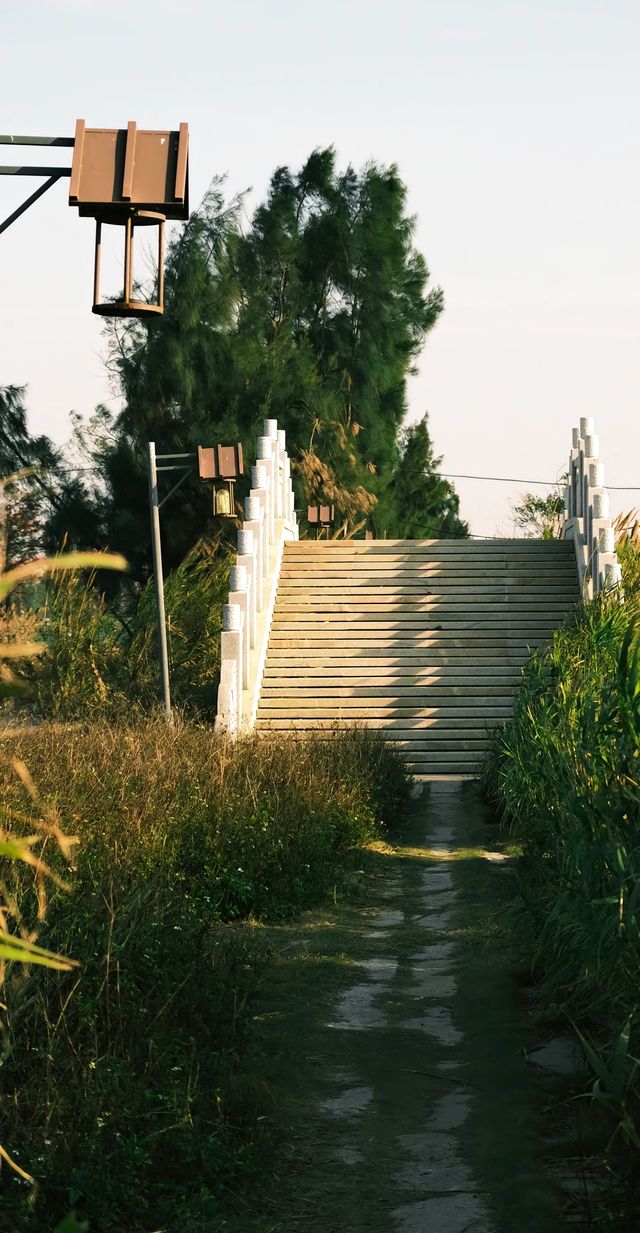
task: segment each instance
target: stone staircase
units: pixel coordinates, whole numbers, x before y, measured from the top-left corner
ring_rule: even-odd
[[[492,729],[510,714],[522,667],[530,650],[549,638],[579,596],[575,547],[571,541],[518,540],[364,541],[298,541],[285,544],[255,724],[261,732],[315,733],[318,738],[331,738],[337,722],[357,721],[384,733],[403,749],[413,775],[476,774],[491,739]]]

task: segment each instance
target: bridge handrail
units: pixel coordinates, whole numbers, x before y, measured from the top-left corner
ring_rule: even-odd
[[[565,502],[562,538],[574,540],[581,589],[584,598],[590,599],[603,590],[621,589],[621,569],[615,549],[615,535],[610,515],[609,496],[604,484],[604,465],[599,459],[600,447],[599,438],[595,432],[593,417],[581,417],[579,428],[572,429],[572,447],[569,458],[568,483],[565,490]]]
[[[298,524],[295,512],[290,458],[287,453],[285,434],[276,420],[264,420],[262,437],[258,437],[256,465],[251,468],[251,490],[244,504],[244,521],[238,532],[237,555],[229,576],[229,597],[222,609],[222,632],[220,654],[220,680],[215,727],[233,736],[244,729],[252,728],[255,722],[285,542],[298,539]]]

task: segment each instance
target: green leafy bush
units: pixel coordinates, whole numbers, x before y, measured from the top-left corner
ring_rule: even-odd
[[[40,634],[45,646],[45,653],[34,665],[31,673],[37,712],[61,719],[74,718],[98,709],[112,708],[120,696],[126,677],[126,649],[123,626],[108,609],[93,576],[68,573],[54,576],[48,587],[44,604],[38,612]]]
[[[259,922],[295,912],[333,886],[351,849],[381,834],[407,794],[407,779],[398,755],[365,731],[348,730],[323,743],[245,739],[231,744],[197,723],[182,723],[171,729],[158,720],[128,726],[86,725],[65,729],[53,724],[12,737],[11,750],[40,772],[42,795],[76,837],[71,870],[65,865],[69,893],[52,891],[42,936],[80,964],[68,974],[32,969],[7,980],[3,1083],[6,1131],[15,1157],[38,1181],[30,1203],[25,1182],[13,1181],[6,1199],[12,1229],[42,1233],[74,1207],[96,1233],[211,1231],[222,1217],[229,1188],[237,1188],[250,1170],[263,1124],[264,1092],[237,1094],[247,1004],[264,960]],[[14,869],[13,892],[27,920],[36,909],[37,889],[27,867]],[[3,770],[3,792],[29,824],[35,804]]]

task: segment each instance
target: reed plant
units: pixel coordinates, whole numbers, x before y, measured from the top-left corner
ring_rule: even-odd
[[[637,518],[628,517],[618,521],[618,549],[623,568],[623,596],[614,592],[582,605],[554,637],[551,645],[533,655],[525,668],[512,719],[502,728],[485,770],[485,784],[524,853],[521,882],[546,979],[580,1033],[593,1069],[593,1095],[611,1116],[616,1145],[635,1155],[640,1145],[640,1077],[637,1059],[640,1046],[640,539]]]
[[[38,644],[38,660],[26,659],[19,666],[30,685],[27,710],[30,716],[71,722],[91,717],[116,720],[136,709],[147,711],[159,702],[156,602],[152,579],[136,594],[112,594],[108,603],[102,591],[100,574],[55,573],[36,595],[24,596],[14,605],[0,610],[0,646],[16,641],[22,631],[28,633],[31,646]],[[172,695],[175,706],[192,714],[212,717],[215,713],[219,666],[222,607],[228,591],[229,551],[223,540],[202,540],[165,579],[165,598]]]

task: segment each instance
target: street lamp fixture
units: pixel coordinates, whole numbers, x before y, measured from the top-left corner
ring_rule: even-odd
[[[58,137],[0,134],[0,145],[36,147],[64,147],[73,149],[72,167],[57,165],[0,165],[0,175],[46,177],[43,183],[0,224],[0,235],[60,179],[69,178],[69,204],[78,208],[79,215],[96,219],[93,312],[104,316],[141,317],[162,314],[164,295],[164,224],[167,219],[186,220],[189,216],[188,193],[188,124],[182,123],[176,131],[139,129],[134,121],[130,121],[126,129],[89,129],[83,120],[77,120],[74,137]],[[135,230],[141,227],[157,227],[158,249],[158,293],[156,303],[134,298],[133,256]],[[100,301],[100,271],[103,223],[124,228],[124,284],[122,297],[106,302]]]
[[[316,538],[321,538],[324,532],[328,537],[328,529],[335,523],[335,506],[326,504],[308,505],[307,515],[307,519],[310,525],[316,527]]]
[[[234,484],[244,473],[242,443],[232,445],[219,445],[212,447],[198,446],[198,471],[200,478],[206,481],[213,481],[213,513],[218,516],[235,517]]]
[[[84,120],[78,120],[76,125],[68,204],[78,207],[79,215],[96,219],[93,312],[100,315],[141,317],[164,313],[164,224],[167,219],[188,219],[188,126],[182,123],[178,131],[159,131],[138,129],[136,122],[130,120],[126,130],[86,128]],[[141,227],[157,229],[158,251],[158,297],[155,303],[134,298],[133,277],[134,233]],[[100,302],[100,269],[103,223],[124,228],[124,285],[122,297],[113,301]]]

